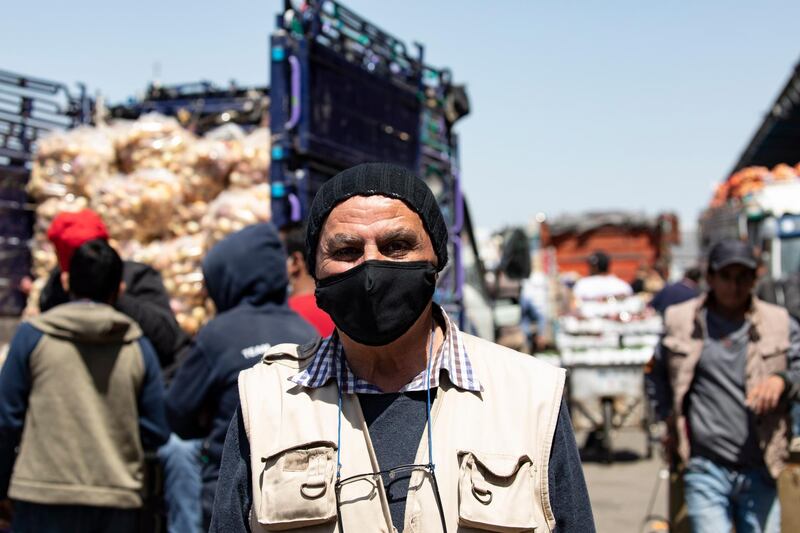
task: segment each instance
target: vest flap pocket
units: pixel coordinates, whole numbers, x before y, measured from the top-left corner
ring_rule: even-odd
[[[527,455],[509,455],[462,451],[459,455],[459,525],[494,532],[534,532],[537,526],[533,508],[536,502],[534,487],[534,464]]]
[[[759,342],[758,349],[762,356],[765,359],[777,356],[785,356],[790,348],[790,344],[788,339],[782,339],[768,340],[764,339]]]
[[[334,443],[329,442],[314,442],[282,451],[262,459],[264,467],[260,475],[259,484],[261,488],[260,503],[256,518],[267,530],[274,531],[290,530],[308,527],[333,521],[336,516],[334,481],[336,459]]]
[[[687,343],[676,337],[667,335],[661,340],[662,344],[672,355],[681,356],[686,356],[690,350],[690,346]]]

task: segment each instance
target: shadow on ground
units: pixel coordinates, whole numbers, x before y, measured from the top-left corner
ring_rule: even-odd
[[[635,451],[627,449],[615,450],[610,454],[605,450],[594,448],[582,448],[580,451],[580,457],[582,462],[587,463],[614,464],[612,463],[628,463],[647,459],[643,455]]]

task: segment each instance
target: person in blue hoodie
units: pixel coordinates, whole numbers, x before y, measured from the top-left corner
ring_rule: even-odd
[[[183,438],[204,437],[203,493],[202,498],[205,523],[209,524],[226,432],[239,403],[237,381],[239,372],[256,364],[270,347],[282,343],[306,343],[316,338],[316,330],[287,306],[287,287],[286,256],[277,232],[273,224],[263,223],[248,227],[227,237],[212,248],[204,259],[202,267],[208,293],[216,305],[218,315],[200,330],[187,358],[175,375],[167,394],[167,416],[173,431]]]

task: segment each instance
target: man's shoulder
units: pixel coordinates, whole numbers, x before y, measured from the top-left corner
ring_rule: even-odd
[[[161,276],[159,272],[151,266],[147,264],[135,261],[125,260],[123,263],[123,275],[134,276],[156,276],[160,278]]]
[[[573,291],[577,292],[578,291],[586,288],[596,283],[596,276],[587,276],[581,278],[576,281],[573,287]]]
[[[702,302],[703,296],[698,296],[685,301],[669,306],[665,311],[665,324],[668,325],[675,324],[676,322],[694,318],[695,312]]]
[[[13,344],[15,348],[28,352],[32,350],[38,343],[44,335],[42,329],[36,327],[35,320],[31,319],[27,319],[20,323],[11,340],[9,347]]]
[[[786,308],[772,303],[767,302],[758,298],[754,298],[754,304],[758,312],[770,318],[775,318],[789,320],[790,316]]]
[[[461,334],[468,356],[473,363],[480,366],[479,381],[483,373],[490,372],[497,372],[505,374],[512,374],[530,372],[556,375],[563,374],[564,370],[554,366],[535,357],[462,332]]]
[[[235,332],[241,332],[246,329],[241,336],[244,347],[257,340],[261,343],[278,343],[282,341],[290,342],[315,337],[317,333],[313,326],[298,315],[290,310],[288,306],[276,306],[272,312],[244,305],[231,308],[217,315],[201,328],[197,336],[198,341],[209,346],[219,342],[227,346],[237,346],[242,343],[231,342],[231,338],[240,338]]]
[[[320,338],[316,338],[304,344],[286,343],[279,344],[269,348],[258,363],[242,372],[252,376],[272,372],[276,372],[289,375],[292,375],[306,368],[314,358],[323,340]]]

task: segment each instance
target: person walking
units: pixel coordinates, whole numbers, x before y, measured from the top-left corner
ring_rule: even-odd
[[[590,275],[579,279],[573,287],[573,296],[577,301],[600,300],[615,297],[627,297],[633,294],[631,286],[616,276],[610,273],[611,263],[610,257],[604,251],[594,251],[587,260]]]
[[[570,420],[563,402],[564,371],[532,358],[461,332],[442,307],[432,302],[438,273],[448,264],[448,230],[433,194],[420,178],[400,166],[373,162],[345,170],[322,185],[310,208],[307,233],[309,269],[316,279],[317,302],[332,318],[337,328],[330,338],[305,345],[278,345],[267,352],[260,363],[239,374],[240,407],[232,421],[226,439],[211,531],[264,531],[304,528],[308,531],[455,531],[462,527],[496,531],[594,532],[593,518]]]
[[[317,336],[315,329],[286,306],[287,279],[285,253],[273,224],[263,223],[250,226],[223,239],[209,251],[202,265],[206,288],[219,313],[200,330],[189,355],[177,372],[167,393],[167,411],[170,425],[177,434],[185,438],[203,436],[202,505],[206,531],[210,521],[226,432],[238,405],[237,379],[240,372],[256,364],[271,347],[284,343],[307,343]]]
[[[784,309],[761,301],[752,294],[756,279],[757,259],[751,247],[742,241],[726,240],[713,245],[709,255],[707,277],[709,293],[666,309],[664,337],[657,350],[652,374],[658,413],[669,426],[668,455],[675,459],[674,469],[682,475],[689,522],[694,533],[730,531],[734,528],[739,533],[780,531],[780,513],[775,481],[783,468],[788,454],[788,405],[800,395],[800,328]]]
[[[91,240],[77,248],[71,258],[68,271],[61,273],[61,282],[70,295],[71,300],[21,324],[13,338],[6,362],[0,373],[0,500],[13,499],[13,531],[21,533],[80,532],[133,532],[137,530],[144,466],[144,449],[153,449],[166,442],[170,432],[165,417],[162,379],[155,350],[133,320],[112,308],[120,293],[123,262],[105,240]]]

